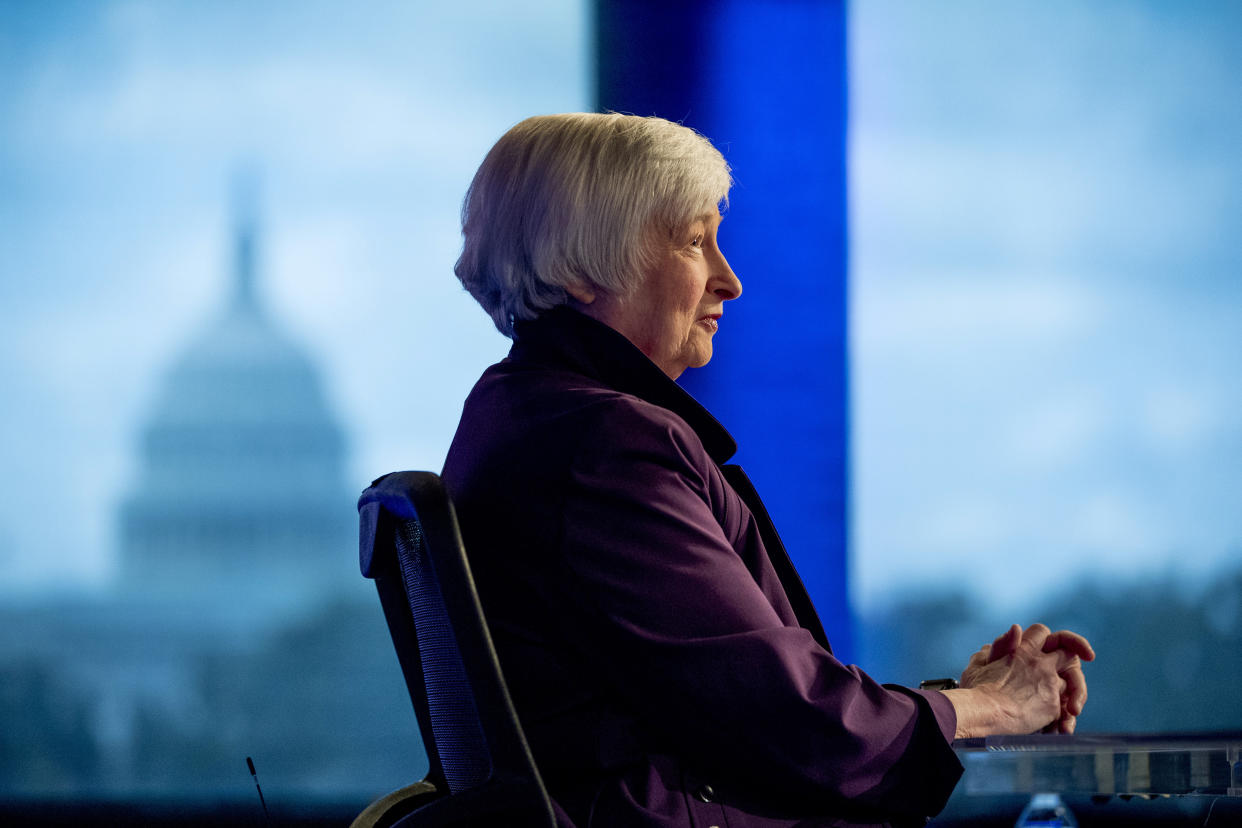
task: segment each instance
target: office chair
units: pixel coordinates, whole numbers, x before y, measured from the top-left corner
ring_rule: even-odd
[[[352,828],[430,828],[434,826],[557,826],[554,812],[512,704],[478,598],[451,501],[438,475],[427,472],[396,472],[377,479],[359,498],[361,574],[374,580],[415,711],[430,768],[425,779],[374,802],[355,819]]]

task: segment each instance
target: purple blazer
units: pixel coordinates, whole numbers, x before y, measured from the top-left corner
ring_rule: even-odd
[[[557,308],[530,322],[519,322],[510,356],[484,373],[469,396],[443,471],[509,688],[543,777],[565,820],[579,826],[751,826],[919,824],[942,808],[962,771],[951,746],[956,716],[944,695],[881,684],[833,657],[819,620],[755,492],[737,466],[722,466],[737,448],[727,430],[622,335],[568,308]]]

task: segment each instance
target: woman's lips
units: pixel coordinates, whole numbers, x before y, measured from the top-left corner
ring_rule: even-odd
[[[718,322],[719,316],[713,316],[709,315],[699,319],[698,322],[703,325],[709,330],[715,332],[718,328]]]

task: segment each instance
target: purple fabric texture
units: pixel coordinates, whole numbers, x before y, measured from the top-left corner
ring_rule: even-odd
[[[567,308],[558,308],[519,326],[510,357],[486,371],[468,398],[442,475],[455,504],[478,588],[517,710],[551,795],[578,826],[750,826],[919,824],[942,808],[962,771],[949,743],[956,727],[952,707],[942,694],[878,684],[860,670],[837,662],[775,531],[740,469],[723,466],[736,446],[722,426],[619,333]]]

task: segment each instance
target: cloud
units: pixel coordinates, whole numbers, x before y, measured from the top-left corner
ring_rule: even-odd
[[[1016,409],[1007,425],[1004,456],[997,458],[1002,463],[1011,462],[1018,467],[1012,473],[1027,473],[1032,470],[1060,471],[1091,462],[1093,454],[1116,421],[1115,415],[1093,394],[1085,389],[1037,399],[1032,407]]]
[[[905,349],[915,352],[953,348],[987,347],[997,343],[1037,344],[1043,342],[1062,342],[1088,333],[1099,321],[1104,311],[1087,285],[1037,276],[1000,277],[987,273],[925,271],[896,287],[869,284],[865,277],[858,281],[854,297],[854,344],[865,351],[887,352]]]
[[[524,7],[520,15],[491,13],[483,25],[470,16],[470,1],[449,12],[429,4],[396,4],[342,20],[340,4],[302,4],[296,14],[282,6],[196,8],[190,4],[116,3],[71,34],[39,44],[25,71],[27,82],[17,91],[7,142],[28,160],[71,153],[94,157],[131,149],[196,158],[254,153],[321,170],[366,170],[475,164],[498,131],[537,107],[573,108],[586,89],[575,88],[574,78],[586,75],[585,52],[575,43],[586,21],[549,4]],[[522,71],[512,71],[500,61],[506,54],[518,55],[528,32],[535,32],[545,51],[524,61]]]
[[[1145,395],[1140,412],[1140,420],[1146,437],[1155,448],[1166,453],[1182,454],[1198,446],[1208,439],[1218,424],[1221,408],[1212,398],[1210,393],[1199,389],[1167,385],[1152,389]]]
[[[1123,564],[1131,554],[1159,552],[1167,549],[1167,540],[1159,530],[1157,518],[1127,491],[1116,489],[1104,489],[1088,493],[1075,508],[1067,527],[1067,539],[1071,546],[1093,550],[1113,564]]]

